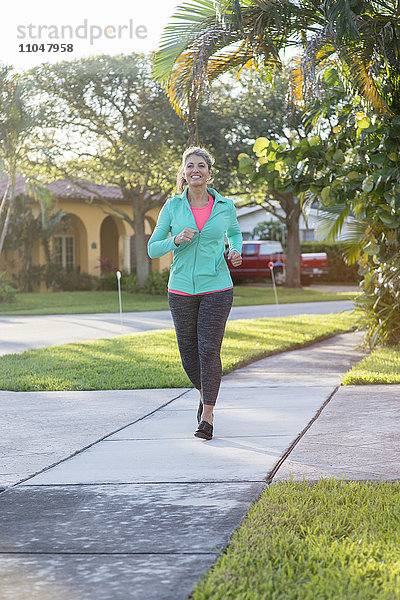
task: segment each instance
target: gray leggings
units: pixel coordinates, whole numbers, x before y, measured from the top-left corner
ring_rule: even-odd
[[[184,370],[195,387],[202,390],[204,404],[215,405],[221,381],[222,369],[220,351],[227,319],[230,312],[233,300],[233,288],[213,293],[188,296],[168,292],[169,305],[174,323],[182,363]]]

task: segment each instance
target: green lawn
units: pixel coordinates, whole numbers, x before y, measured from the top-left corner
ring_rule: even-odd
[[[18,391],[124,389],[176,387],[187,387],[191,385],[181,366],[174,329],[152,331],[81,343],[74,343],[27,351],[21,354],[11,354],[0,357],[0,389]],[[223,373],[227,372],[260,358],[292,348],[308,345],[314,342],[351,329],[356,319],[354,314],[347,312],[338,314],[304,315],[272,319],[239,320],[228,322],[222,349]]]
[[[396,347],[391,348],[387,347],[382,347],[375,350],[367,357],[361,361],[345,374],[343,381],[343,385],[376,384],[400,384],[400,344]]]
[[[400,505],[400,482],[389,483],[347,482],[331,480],[322,480],[316,484],[285,482],[272,485],[264,491],[258,502],[253,505],[239,528],[233,535],[226,552],[221,555],[212,568],[199,583],[191,597],[195,600],[378,600],[394,600],[400,598],[400,562],[399,557]]]
[[[25,315],[106,313],[119,311],[118,293],[116,291],[86,292],[23,293],[17,293],[15,302],[11,304],[0,303],[0,315]],[[279,303],[311,302],[354,299],[358,292],[347,291],[338,293],[318,290],[312,288],[290,289],[278,288],[278,295]],[[122,307],[124,312],[155,310],[168,310],[167,296],[156,296],[145,294],[132,294],[122,291]],[[276,303],[272,287],[244,286],[235,286],[234,297],[234,306],[267,304]]]

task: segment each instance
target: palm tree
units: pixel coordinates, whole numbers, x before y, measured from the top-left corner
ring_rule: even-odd
[[[384,126],[373,140],[370,153],[383,162],[382,173],[388,172],[383,191],[377,187],[383,183],[373,180],[377,170],[372,162],[368,163],[371,183],[367,180],[354,198],[363,198],[364,191],[370,217],[356,220],[352,238],[360,240],[362,248],[369,245],[369,254],[381,262],[383,271],[376,276],[376,264],[366,266],[366,299],[370,307],[370,334],[375,344],[383,324],[388,332],[398,321],[400,305],[398,288],[388,297],[384,295],[387,280],[392,285],[393,265],[398,261],[400,241],[397,208],[400,183],[397,169],[390,166],[390,154],[397,160],[400,155],[400,82],[400,0],[394,0],[234,0],[200,0],[187,2],[179,7],[164,31],[154,63],[154,76],[164,85],[172,106],[188,123],[192,140],[196,138],[196,111],[202,95],[213,80],[228,70],[261,63],[272,69],[281,67],[281,50],[297,45],[300,55],[292,75],[294,98],[301,102],[319,94],[319,74],[334,62],[347,89],[356,92]],[[336,215],[331,215],[328,229],[339,231],[345,212],[350,210],[351,202],[336,207]],[[378,292],[383,297],[381,313],[375,306]],[[396,328],[394,340],[400,339],[400,327]],[[375,206],[376,197],[380,203],[380,211]],[[367,196],[374,185],[374,194]]]
[[[192,0],[180,5],[162,35],[159,49],[155,56],[153,74],[163,85],[176,112],[187,121],[192,141],[197,141],[196,114],[202,95],[213,80],[228,70],[262,63],[273,69],[282,66],[280,54],[283,49],[297,47],[302,53],[293,75],[294,86],[298,97],[312,89],[318,93],[316,69],[334,58],[340,62],[342,75],[379,114],[392,114],[400,112],[399,78],[400,62],[400,21],[399,0],[326,0],[322,2],[315,0],[276,0],[272,2],[263,0]]]

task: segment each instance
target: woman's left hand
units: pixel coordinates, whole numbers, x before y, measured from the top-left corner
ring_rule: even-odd
[[[239,266],[242,262],[242,258],[241,254],[237,251],[235,250],[231,250],[233,251],[230,251],[227,257],[231,262],[234,267]]]

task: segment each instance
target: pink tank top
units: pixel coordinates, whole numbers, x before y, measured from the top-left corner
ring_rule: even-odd
[[[191,206],[191,208],[198,230],[201,231],[209,217],[212,211],[214,200],[210,193],[209,198],[207,206],[202,207],[195,207]]]
[[[203,207],[195,207],[191,206],[191,208],[198,230],[201,231],[212,212],[213,204],[214,200],[211,194],[209,194],[209,200],[207,205]],[[175,290],[168,288],[168,292],[175,293],[181,295],[194,295],[188,293]],[[231,288],[231,287],[222,289],[208,292],[202,292],[207,294],[216,292],[217,291],[224,291]],[[200,294],[193,294],[196,295],[202,295]]]

